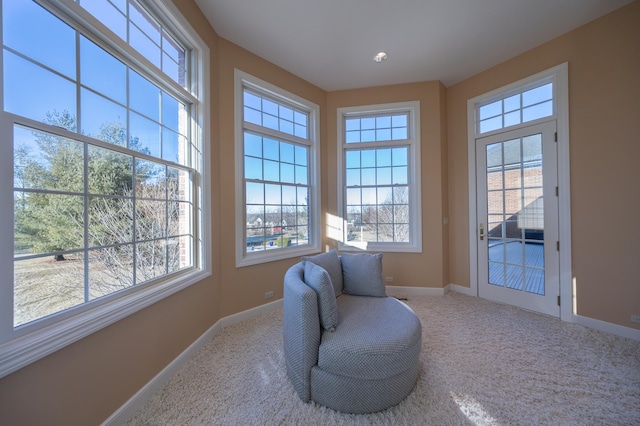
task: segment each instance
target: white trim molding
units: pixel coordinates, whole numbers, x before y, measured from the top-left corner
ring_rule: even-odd
[[[320,212],[321,192],[320,133],[320,107],[314,103],[240,70],[234,69],[234,101],[235,157],[235,187],[236,193],[235,202],[236,222],[235,227],[236,267],[242,267],[321,252],[321,216]],[[261,126],[250,126],[266,134],[270,134],[276,139],[285,136],[287,141],[295,140],[299,143],[307,145],[309,149],[309,221],[309,243],[304,245],[288,247],[251,253],[246,253],[245,235],[246,227],[244,157],[244,131],[250,124],[246,128],[243,118],[244,105],[243,94],[245,88],[279,101],[287,105],[294,106],[309,113],[309,139],[304,139],[286,135]]]
[[[402,102],[337,108],[337,132],[336,136],[337,146],[337,201],[339,221],[342,227],[338,242],[338,246],[341,251],[400,252],[422,252],[422,230],[421,147],[422,141],[420,123],[421,114],[420,109],[420,101]],[[409,242],[355,242],[347,240],[346,194],[345,153],[348,149],[362,149],[391,148],[395,146],[408,146],[408,172],[409,204]],[[407,129],[408,133],[407,139],[378,142],[347,143],[345,135],[345,119],[357,117],[368,118],[393,113],[408,113]]]

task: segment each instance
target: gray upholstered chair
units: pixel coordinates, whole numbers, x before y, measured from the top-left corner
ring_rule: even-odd
[[[350,267],[346,269],[343,282],[342,262],[334,251],[297,263],[287,271],[284,280],[284,299],[283,316],[284,350],[288,376],[300,398],[306,402],[311,400],[338,411],[350,413],[369,413],[383,410],[400,403],[412,390],[418,378],[421,346],[421,325],[416,315],[406,304],[385,295],[381,275],[374,270],[374,296],[351,294],[369,292],[364,282],[354,284],[352,273],[363,269],[358,265],[362,260],[369,262],[371,258],[349,258]],[[372,268],[363,265],[368,280]],[[319,268],[304,264],[310,262],[318,264]]]

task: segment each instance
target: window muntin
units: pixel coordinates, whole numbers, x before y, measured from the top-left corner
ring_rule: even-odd
[[[339,116],[342,121],[342,130],[338,139],[341,146],[339,162],[342,168],[339,192],[339,206],[345,223],[343,239],[341,246],[345,249],[353,248],[369,250],[408,251],[421,251],[419,213],[419,128],[414,118],[418,110],[418,103],[408,103],[355,108],[344,108],[339,111]]]
[[[553,92],[553,83],[544,81],[535,84],[532,89],[530,85],[516,93],[511,92],[497,100],[493,99],[490,103],[486,103],[478,106],[476,110],[477,124],[477,130],[478,134],[494,131],[551,116],[554,114]]]
[[[99,27],[88,33],[77,22],[90,22],[82,8],[54,0],[44,4],[20,0],[2,0],[3,24],[3,108],[0,127],[8,143],[3,149],[2,169],[13,169],[13,175],[0,175],[4,186],[13,185],[13,207],[9,201],[0,211],[2,224],[14,223],[13,239],[7,232],[3,285],[0,289],[0,321],[1,375],[60,348],[60,341],[71,342],[179,290],[208,274],[207,263],[202,256],[207,225],[203,219],[202,162],[204,125],[198,128],[207,105],[200,101],[207,78],[200,80],[197,93],[180,87],[165,73],[141,65],[136,52],[112,48],[112,34]],[[172,20],[174,26],[199,49],[207,49],[191,30]],[[192,57],[206,69],[206,51],[198,50]],[[158,3],[155,7],[170,20],[174,10]],[[28,335],[32,343],[26,351],[16,338]]]

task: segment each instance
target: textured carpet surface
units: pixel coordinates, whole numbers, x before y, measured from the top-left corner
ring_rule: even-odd
[[[382,412],[365,415],[354,415],[339,413],[313,403],[302,403],[286,376],[282,346],[282,310],[277,310],[224,329],[206,345],[157,393],[128,421],[129,425],[271,425],[288,424],[321,425],[630,425],[640,425],[640,343],[504,305],[455,293],[442,296],[411,296],[407,302],[419,316],[423,327],[423,345],[420,375],[414,391],[400,404]]]

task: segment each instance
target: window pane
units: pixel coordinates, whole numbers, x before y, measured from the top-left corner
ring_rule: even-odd
[[[157,22],[134,0],[129,2],[129,17],[131,21],[136,26],[156,44],[160,45],[160,28]]]
[[[52,261],[50,256],[14,261],[14,317],[13,326],[17,327],[47,316],[54,314],[84,303],[84,260],[81,253],[66,254],[63,261]]]
[[[264,204],[264,184],[260,183],[248,182],[246,184],[246,204]]]
[[[15,191],[14,196],[14,228],[15,246],[26,253],[33,254],[41,254],[79,249],[84,246],[84,205],[82,196],[54,194],[41,192],[27,192]]]
[[[14,126],[14,187],[21,188],[52,190],[81,193],[83,191],[84,153],[82,143],[48,133],[34,130],[20,126]]]
[[[502,116],[497,117],[485,120],[480,122],[480,133],[488,132],[502,128]]]
[[[133,244],[124,244],[119,246],[97,249],[89,252],[89,299],[91,300],[106,296],[130,287],[134,284],[133,275],[133,270],[134,248]]]
[[[165,92],[162,92],[162,124],[174,131],[186,135],[187,131],[185,119],[187,111],[184,104]]]
[[[185,61],[185,49],[170,35],[163,29],[162,38],[162,48],[167,58],[173,61],[182,67],[184,67]]]
[[[406,128],[393,128],[392,131],[392,140],[403,140],[408,139],[408,135],[407,130]]]
[[[105,98],[86,89],[81,89],[81,115],[82,133],[89,136],[111,143],[121,145],[125,145],[126,139],[126,109],[123,107]]]
[[[158,157],[161,157],[160,144],[160,126],[159,124],[131,111],[130,116],[130,130],[131,138],[129,148],[140,152]]]
[[[80,5],[94,16],[99,18],[101,22],[120,37],[121,39],[126,41],[126,32],[127,22],[125,14],[126,12],[126,0],[114,1],[110,2],[107,0],[80,0]],[[110,3],[116,4],[117,8]]]
[[[524,122],[531,121],[541,118],[553,115],[553,102],[549,101],[526,108],[522,109],[523,119]]]
[[[150,38],[137,27],[130,23],[129,28],[129,44],[140,53],[154,65],[159,68],[161,67],[161,51],[159,45],[155,44]]]
[[[130,106],[138,112],[145,115],[150,118],[159,121],[160,119],[160,106],[161,92],[159,88],[142,76],[131,69],[129,75],[129,92]]]
[[[91,197],[89,201],[89,245],[94,247],[130,242],[133,240],[133,201],[129,198],[97,197]],[[125,218],[129,220],[121,220]]]
[[[281,161],[290,163],[294,163],[295,161],[295,146],[292,144],[281,142],[280,143],[280,157]]]
[[[110,98],[122,104],[126,104],[126,65],[83,36],[80,36],[80,69],[81,83]]]
[[[126,196],[130,197],[133,196],[133,157],[129,155],[90,145],[88,149],[88,179],[89,192],[93,194]]]
[[[181,159],[185,157],[181,152],[181,147],[184,146],[184,142],[180,142],[184,139],[179,134],[163,127],[162,132],[162,158],[166,160],[182,164]]]
[[[136,244],[136,280],[138,284],[166,274],[169,267],[167,255],[167,249],[166,240],[161,240],[151,241]],[[173,260],[178,261],[177,256]]]
[[[264,180],[269,181],[274,181],[276,182],[280,181],[280,173],[279,162],[266,160],[263,162],[264,172]]]
[[[552,99],[553,94],[552,91],[552,82],[547,84],[530,90],[522,93],[522,99],[523,107],[525,107]]]
[[[136,230],[135,237],[137,241],[142,241],[167,237],[167,213],[168,203],[165,201],[161,201],[146,199],[138,199],[135,204]]]
[[[354,119],[346,119],[345,122],[345,129],[347,132],[356,130],[360,131],[360,120],[361,119],[358,118]]]
[[[479,119],[484,120],[502,114],[502,101],[497,101],[479,108]]]
[[[3,0],[3,41],[5,45],[72,79],[76,78],[76,53],[75,30],[34,2],[22,0]]]
[[[6,111],[39,121],[43,121],[54,125],[58,125],[72,131],[76,131],[76,91],[74,83],[4,50],[4,106]],[[69,119],[59,119],[64,117],[65,115]]]

